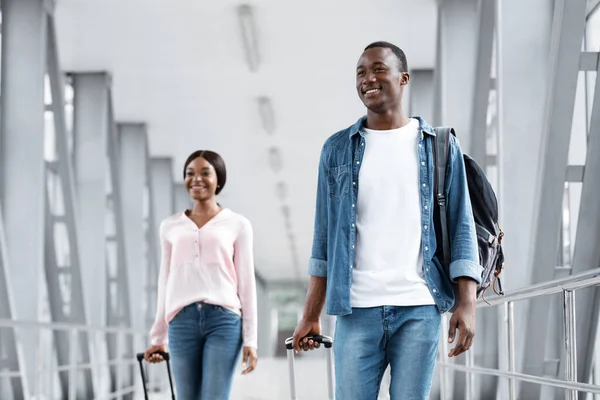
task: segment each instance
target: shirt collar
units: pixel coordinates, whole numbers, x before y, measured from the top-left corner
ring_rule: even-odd
[[[349,138],[351,138],[357,134],[364,135],[363,128],[367,118],[366,115],[360,118],[354,125],[350,127],[349,132]],[[431,136],[436,136],[434,130],[422,117],[418,116],[414,116],[410,117],[419,120],[419,130],[422,132]]]

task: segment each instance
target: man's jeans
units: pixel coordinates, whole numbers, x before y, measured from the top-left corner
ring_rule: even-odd
[[[441,316],[436,306],[386,306],[367,308],[352,308],[352,314],[337,317],[334,345],[336,383],[336,400],[377,400],[381,382],[384,372],[390,363],[391,369],[390,400],[425,400],[429,397],[437,352],[441,326]]]
[[[241,317],[235,313],[223,307],[204,303],[194,303],[182,309],[169,324],[169,350],[171,354],[174,377],[178,400],[228,400],[235,366],[239,356],[242,343],[242,324]]]

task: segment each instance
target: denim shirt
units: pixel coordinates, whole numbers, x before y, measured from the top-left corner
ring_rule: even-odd
[[[363,127],[366,120],[364,116],[353,125],[329,137],[322,148],[318,172],[318,181],[312,253],[308,270],[311,276],[327,277],[326,310],[329,315],[346,315],[352,313],[350,298],[356,239],[356,203],[360,186],[359,173],[366,145]],[[450,140],[446,188],[448,233],[451,245],[451,260],[449,272],[442,266],[435,255],[436,247],[436,238],[433,221],[434,197],[434,163],[432,150],[434,131],[421,117],[413,117],[418,120],[421,133],[418,146],[421,217],[421,231],[414,234],[421,234],[421,249],[423,253],[423,275],[438,309],[442,314],[453,307],[455,300],[453,285],[459,277],[468,277],[480,283],[482,271],[479,261],[476,234],[462,153],[457,139],[451,135]]]

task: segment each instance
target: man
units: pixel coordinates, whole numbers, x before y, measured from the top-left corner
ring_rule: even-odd
[[[402,111],[402,94],[409,81],[406,57],[401,49],[387,42],[377,42],[367,46],[359,60],[356,71],[357,93],[367,109],[367,115],[350,127],[329,137],[322,149],[319,167],[315,222],[312,255],[309,266],[310,282],[303,316],[294,333],[295,352],[320,347],[305,337],[321,333],[320,314],[326,299],[328,314],[337,316],[334,345],[337,400],[375,400],[379,393],[382,376],[387,366],[391,366],[390,396],[392,400],[411,400],[428,399],[441,329],[441,314],[451,309],[455,302],[453,284],[458,287],[460,301],[450,321],[449,342],[454,343],[455,333],[459,329],[458,341],[448,356],[456,356],[471,348],[475,329],[476,287],[481,278],[475,230],[461,149],[456,138],[450,137],[449,164],[445,190],[447,202],[448,230],[451,241],[451,263],[448,271],[438,262],[433,214],[434,204],[433,128],[419,117],[409,118]]]

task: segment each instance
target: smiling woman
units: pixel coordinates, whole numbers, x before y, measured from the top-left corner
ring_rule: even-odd
[[[254,275],[253,234],[250,222],[244,217],[228,209],[221,208],[215,199],[226,183],[226,166],[220,155],[212,151],[198,150],[188,157],[183,168],[184,185],[193,201],[193,208],[166,218],[160,225],[160,235],[163,253],[158,285],[157,314],[151,331],[152,343],[145,355],[147,362],[163,361],[160,352],[164,352],[168,337],[177,394],[183,399],[224,399],[229,397],[235,364],[243,344],[243,374],[251,372],[256,366],[257,333],[256,286]]]
[[[198,150],[191,154],[184,164],[183,175],[187,189],[191,196],[190,190],[192,181],[194,176],[202,176],[203,185],[211,186],[210,185],[212,181],[211,179],[216,177],[216,188],[213,193],[217,195],[221,192],[226,182],[226,169],[224,161],[219,154],[212,151],[204,150]]]

